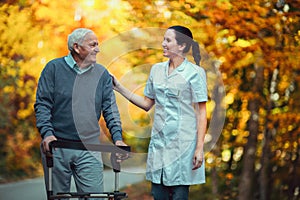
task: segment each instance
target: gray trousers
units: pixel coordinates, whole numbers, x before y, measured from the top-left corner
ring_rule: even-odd
[[[54,164],[52,176],[52,182],[53,194],[57,194],[59,192],[70,192],[71,182],[71,177],[73,177],[76,187],[77,192],[84,192],[99,193],[104,191],[103,180],[103,165],[101,156],[101,152],[94,152],[78,150],[58,148],[53,151],[53,160]],[[45,154],[41,152],[42,156],[42,162],[43,164],[46,189],[48,190],[48,173]],[[91,200],[94,198],[88,198]]]

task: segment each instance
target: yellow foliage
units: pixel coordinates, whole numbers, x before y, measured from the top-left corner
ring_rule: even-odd
[[[36,82],[44,65],[53,58],[66,55],[68,51],[66,42],[68,34],[77,27],[85,27],[93,29],[99,37],[100,47],[99,62],[107,66],[108,70],[114,74],[131,88],[142,94],[143,84],[147,77],[147,71],[153,63],[164,59],[158,53],[148,54],[146,48],[137,49],[138,53],[131,54],[126,52],[135,41],[128,42],[128,37],[111,39],[135,27],[158,27],[165,28],[170,25],[181,24],[191,28],[195,38],[209,53],[203,55],[203,62],[207,59],[206,55],[219,57],[222,64],[220,68],[227,94],[225,98],[225,102],[228,109],[226,115],[226,125],[222,133],[222,145],[221,156],[208,151],[207,163],[211,166],[215,164],[221,166],[222,162],[228,162],[231,158],[238,163],[244,154],[243,146],[247,143],[247,139],[251,133],[247,129],[247,123],[251,115],[248,109],[248,100],[252,98],[260,99],[263,103],[259,105],[259,132],[257,136],[260,142],[263,138],[265,118],[270,118],[266,128],[275,130],[274,143],[270,148],[273,153],[277,152],[278,156],[271,159],[287,159],[289,148],[297,149],[300,140],[292,134],[297,135],[299,120],[297,98],[289,96],[283,106],[280,98],[273,102],[275,106],[269,114],[264,103],[265,98],[269,100],[267,94],[263,98],[256,94],[241,89],[254,74],[250,66],[257,64],[265,68],[264,91],[268,92],[268,80],[273,69],[277,67],[280,71],[276,85],[276,91],[281,98],[293,84],[298,88],[299,77],[296,72],[299,68],[299,51],[300,31],[296,29],[300,17],[294,13],[275,12],[271,3],[253,0],[248,2],[220,0],[216,1],[126,1],[116,0],[102,1],[90,0],[60,1],[43,0],[39,1],[31,1],[31,7],[20,7],[16,5],[1,4],[0,11],[0,67],[4,75],[0,79],[4,84],[0,93],[7,96],[11,102],[9,126],[14,132],[9,135],[5,144],[7,168],[17,171],[23,168],[36,169],[32,161],[31,149],[39,144],[39,136],[33,126],[33,105]],[[145,138],[151,126],[151,115],[131,106],[117,95],[123,124],[130,141],[137,137],[134,130],[140,130]],[[215,101],[209,101],[207,104],[208,118],[216,107]],[[208,80],[214,87],[216,78],[210,75],[216,73],[208,68]],[[224,173],[224,177],[231,180],[235,178],[235,170],[230,173]],[[134,67],[142,64],[149,64],[143,67],[141,71],[132,71]],[[25,82],[23,78],[27,76],[36,78]],[[153,34],[145,35],[146,40],[152,39]],[[295,112],[295,117],[290,113],[282,115],[286,111]],[[30,131],[30,135],[25,137],[25,129]],[[26,123],[31,123],[32,129],[26,127]],[[259,153],[257,157],[261,156],[261,148],[257,148]],[[209,84],[209,93],[214,88]],[[287,120],[289,115],[294,120]],[[275,127],[279,121],[280,128]],[[6,83],[4,78],[10,78]],[[7,130],[0,130],[2,134]],[[243,80],[242,75],[248,79]],[[215,70],[220,70],[218,65]],[[266,36],[262,33],[266,30]],[[299,92],[289,91],[295,94]],[[289,4],[295,3],[291,0]]]
[[[232,35],[234,36],[228,36],[228,38],[227,39],[229,44],[231,44],[236,40],[236,36]]]
[[[17,132],[14,136],[10,135],[8,136],[7,141],[7,155],[8,153],[7,159],[6,157],[7,163],[6,168],[13,171],[17,172],[21,170],[24,170],[27,176],[32,176],[36,170],[40,167],[40,163],[36,163],[32,162],[32,155],[31,150],[33,147],[39,143],[39,138],[35,136],[36,132],[31,132],[28,138],[24,138],[24,134],[21,132]]]
[[[224,162],[228,162],[230,160],[231,156],[231,151],[228,149],[226,149],[222,151],[221,156],[222,154],[222,159]]]
[[[243,47],[243,48],[251,46],[256,43],[256,40],[245,40],[240,38],[235,42],[234,43],[235,46]]]
[[[228,93],[227,95],[226,93],[225,102],[228,106],[229,105],[233,103],[234,101],[234,94],[232,93]]]
[[[247,54],[238,60],[237,61],[235,64],[235,67],[239,68],[243,67],[248,66],[257,61],[257,58],[252,54],[254,53],[248,52]]]
[[[214,101],[208,101],[206,105],[207,111],[207,116],[209,120],[212,116],[212,114],[215,108],[216,104],[216,102]]]
[[[267,45],[274,46],[276,45],[277,41],[275,37],[266,37],[262,39],[264,40],[262,41],[266,42]]]
[[[10,85],[8,85],[4,87],[3,90],[4,93],[9,93],[7,94],[11,93],[14,93],[15,89],[16,88]]]
[[[32,109],[22,109],[21,111],[20,109],[17,113],[17,115],[18,119],[22,120],[25,119],[31,115],[32,115]]]

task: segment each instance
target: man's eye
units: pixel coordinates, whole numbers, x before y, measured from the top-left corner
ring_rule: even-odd
[[[96,43],[91,44],[89,46],[91,47],[95,47],[99,45]]]

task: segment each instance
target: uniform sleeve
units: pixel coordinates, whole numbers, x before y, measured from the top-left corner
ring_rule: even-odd
[[[148,78],[146,84],[144,91],[144,95],[149,98],[152,99],[154,99],[155,93],[154,95],[153,80],[154,67],[152,67]]]
[[[53,68],[51,68],[50,64],[47,64],[43,71],[42,71],[41,75],[39,79],[36,95],[36,101],[34,105],[35,114],[36,118],[36,125],[40,133],[42,138],[46,137],[54,134],[54,129],[52,123],[52,114],[51,116],[54,100],[53,102],[54,84],[54,77]]]
[[[200,67],[197,68],[197,73],[193,76],[190,83],[193,91],[193,102],[206,102],[208,99],[207,91],[207,87],[206,74],[204,69]]]
[[[104,72],[104,82],[103,95],[102,110],[103,116],[106,123],[107,128],[108,128],[111,135],[113,141],[115,142],[118,140],[122,140],[122,129],[119,111],[116,102],[115,93],[114,95],[113,89],[112,80],[108,72]]]

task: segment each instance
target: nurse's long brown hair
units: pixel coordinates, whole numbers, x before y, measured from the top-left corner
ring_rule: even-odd
[[[194,60],[197,65],[199,65],[201,59],[199,45],[193,38],[192,32],[186,27],[177,25],[178,26],[172,26],[167,29],[171,29],[175,31],[175,38],[178,44],[180,45],[184,43],[186,44],[186,46],[183,52],[183,53],[187,53],[190,49],[191,45],[192,47],[192,53]]]

